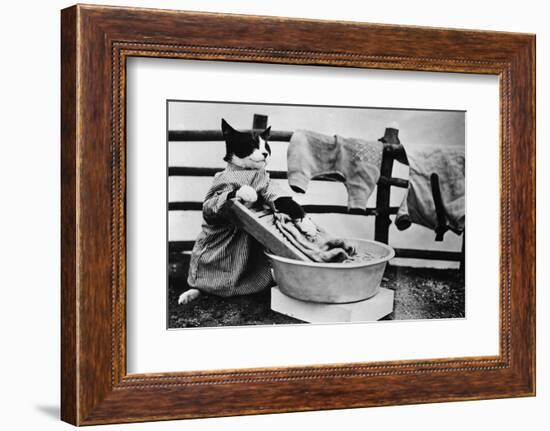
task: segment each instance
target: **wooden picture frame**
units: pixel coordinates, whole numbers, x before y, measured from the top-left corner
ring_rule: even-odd
[[[79,5],[62,10],[61,40],[62,174],[62,235],[61,416],[64,421],[78,425],[330,409],[525,396],[535,395],[535,35],[264,17]],[[324,65],[381,69],[491,74],[500,77],[501,217],[500,226],[500,352],[497,356],[249,369],[128,375],[126,371],[125,146],[126,59],[133,56],[311,65]]]

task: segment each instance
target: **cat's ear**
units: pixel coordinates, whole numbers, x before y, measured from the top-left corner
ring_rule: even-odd
[[[229,135],[235,132],[235,131],[222,117],[221,123],[221,127],[224,137]]]
[[[234,131],[230,125],[222,118],[221,121],[221,125],[222,133],[226,142],[225,141],[226,147],[226,154],[223,159],[224,161],[229,162],[231,161],[233,154],[230,143],[231,139],[230,138],[231,135]]]
[[[263,139],[267,141],[269,138],[271,130],[271,126],[270,126],[264,130],[261,134],[262,139]]]

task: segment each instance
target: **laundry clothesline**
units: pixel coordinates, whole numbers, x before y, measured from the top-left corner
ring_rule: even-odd
[[[309,130],[297,130],[292,136],[287,151],[288,181],[291,188],[297,193],[306,193],[310,179],[328,175],[338,178],[345,184],[348,195],[348,207],[350,211],[365,209],[368,200],[378,183],[383,165],[384,144],[389,140],[399,144],[398,129],[386,128],[385,136],[376,141],[323,134]],[[413,223],[434,230],[438,241],[442,241],[446,231],[451,230],[456,233],[463,233],[465,218],[465,156],[464,147],[444,145],[415,145],[408,148],[406,152],[407,162],[409,166],[409,178],[407,192],[400,206],[395,222],[399,230],[405,230]],[[386,208],[389,204],[389,200],[383,199],[379,206]],[[389,176],[392,170],[390,166],[386,168]]]

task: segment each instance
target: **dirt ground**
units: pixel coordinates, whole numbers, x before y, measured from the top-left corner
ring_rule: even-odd
[[[435,319],[465,317],[465,291],[463,271],[388,266],[381,286],[395,291],[394,311],[382,320]],[[266,291],[257,294],[230,298],[224,298],[207,295],[203,295],[188,305],[178,305],[177,300],[180,294],[189,288],[185,282],[186,274],[181,274],[177,277],[170,277],[168,312],[168,328],[231,326],[285,324],[305,323],[270,310],[270,292]]]

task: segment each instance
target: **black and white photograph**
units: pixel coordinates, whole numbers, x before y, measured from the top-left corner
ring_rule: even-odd
[[[168,284],[167,301],[168,329],[184,328],[313,323],[334,323],[465,318],[465,112],[420,109],[293,105],[169,100],[167,104],[167,172]]]

